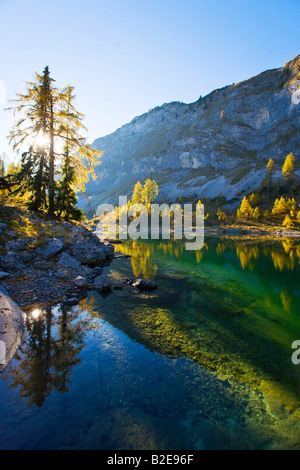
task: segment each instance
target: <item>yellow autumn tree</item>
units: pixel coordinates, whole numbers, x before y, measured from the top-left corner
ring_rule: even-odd
[[[289,215],[287,215],[284,220],[282,225],[284,226],[282,227],[285,227],[289,229],[292,228],[293,224],[293,223]]]
[[[284,164],[282,168],[282,175],[285,180],[289,183],[292,183],[294,178],[295,164],[295,159],[292,152],[289,154],[288,154],[285,160]]]
[[[142,185],[138,180],[136,184],[134,187],[132,199],[132,204],[142,203],[143,199],[142,192],[143,194],[143,187]]]
[[[218,220],[223,221],[221,220],[226,220],[227,218],[227,216],[225,212],[220,209],[218,209],[217,214]]]
[[[252,207],[246,196],[245,195],[241,203],[240,207],[237,211],[237,218],[240,219],[244,219],[246,220],[253,217],[254,212]]]
[[[253,218],[257,220],[260,218],[261,212],[260,214],[260,209],[257,207],[256,207],[253,212]]]
[[[142,197],[146,204],[147,202],[148,204],[154,201],[154,200],[158,194],[158,186],[155,180],[146,179],[143,189],[142,193]]]
[[[276,199],[272,210],[272,214],[274,215],[278,215],[287,213],[291,211],[296,211],[296,202],[294,198],[285,199],[282,195],[281,198]]]

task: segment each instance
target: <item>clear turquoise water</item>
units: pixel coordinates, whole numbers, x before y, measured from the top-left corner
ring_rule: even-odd
[[[104,297],[92,291],[78,306],[66,309],[40,307],[38,312],[27,311],[27,337],[20,351],[0,378],[0,449],[228,449],[300,449],[300,365],[294,365],[291,360],[293,340],[300,339],[300,245],[289,241],[275,243],[211,238],[200,252],[188,252],[180,242],[130,242],[116,247],[120,252],[133,255],[130,259],[116,259],[106,271],[113,283],[124,287]],[[122,284],[125,277],[140,277],[154,278],[159,288],[150,294]]]

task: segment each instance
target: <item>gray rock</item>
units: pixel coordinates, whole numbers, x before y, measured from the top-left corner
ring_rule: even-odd
[[[10,274],[6,272],[2,271],[0,271],[0,280],[4,279],[10,276]]]
[[[93,237],[94,241],[92,241],[91,237],[89,241],[83,241],[78,243],[74,243],[69,250],[71,256],[72,256],[82,264],[92,267],[99,266],[103,266],[109,263],[113,258],[114,252],[114,248],[108,245],[104,245],[98,240]]]
[[[50,262],[45,260],[41,260],[34,263],[33,266],[35,269],[44,270],[42,271],[47,271],[53,268],[53,263]]]
[[[296,238],[300,237],[300,233],[299,231],[291,230],[283,230],[279,231],[273,232],[273,235],[280,237],[289,238]]]
[[[82,288],[82,287],[86,287],[88,286],[88,282],[87,281],[84,277],[80,276],[78,276],[73,282],[75,285]]]
[[[80,262],[73,257],[68,254],[69,253],[64,252],[62,253],[61,253],[59,257],[59,262],[58,260],[57,265],[64,268],[77,269],[80,267]]]
[[[103,293],[111,291],[111,284],[108,278],[104,276],[100,275],[101,276],[97,276],[94,280],[94,285],[95,289],[101,293]]]
[[[157,289],[157,284],[153,281],[149,279],[136,279],[132,284],[132,285],[140,290],[145,291],[151,291]]]
[[[0,230],[5,230],[6,228],[6,224],[4,223],[0,223]]]
[[[103,271],[104,270],[100,267],[97,267],[93,268],[92,272],[92,276],[95,277],[98,275],[101,275]]]
[[[65,245],[63,241],[56,238],[51,238],[47,239],[44,245],[36,249],[36,255],[48,260],[56,256],[62,252],[65,247]]]
[[[65,279],[69,277],[69,274],[65,271],[61,269],[60,269],[58,270],[57,270],[55,274],[56,276],[57,277],[61,279]]]
[[[4,257],[0,257],[0,265],[3,269],[12,270],[18,270],[26,268],[21,259],[20,254],[13,252],[15,251],[9,251]]]
[[[35,258],[35,254],[31,252],[24,251],[19,253],[20,259],[23,263],[27,264],[33,262]]]
[[[6,290],[0,286],[0,336],[1,346],[4,342],[4,348],[2,348],[0,360],[0,373],[7,366],[21,344],[25,328],[24,329],[25,316],[18,306],[9,296]]]
[[[5,246],[5,249],[11,251],[11,250],[16,251],[22,251],[27,249],[29,243],[31,243],[36,239],[32,237],[29,238],[21,238],[7,242]]]

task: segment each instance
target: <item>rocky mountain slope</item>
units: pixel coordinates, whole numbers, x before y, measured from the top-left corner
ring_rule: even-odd
[[[208,95],[191,104],[176,102],[165,104],[137,117],[110,135],[97,139],[93,144],[95,149],[104,151],[101,164],[96,168],[97,179],[88,183],[85,196],[80,195],[78,204],[90,214],[102,202],[118,202],[118,195],[131,196],[133,187],[137,180],[143,182],[145,178],[155,179],[159,185],[160,195],[170,202],[181,196],[192,198],[199,197],[215,197],[222,193],[229,201],[252,187],[257,187],[264,176],[265,167],[269,158],[274,158],[279,173],[285,157],[289,152],[293,152],[296,159],[300,157],[299,133],[300,115],[300,54],[282,68],[266,71],[251,79],[215,90]]]

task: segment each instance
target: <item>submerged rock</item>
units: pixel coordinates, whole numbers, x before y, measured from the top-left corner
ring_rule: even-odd
[[[128,285],[131,285],[137,288],[142,291],[151,291],[157,289],[157,284],[153,281],[149,279],[125,279],[124,283]]]
[[[79,299],[76,297],[72,297],[70,298],[65,300],[64,303],[66,305],[72,306],[73,305],[77,305],[79,303]]]
[[[94,280],[94,285],[95,289],[101,293],[109,292],[111,289],[111,284],[108,278],[104,276],[100,275],[101,276],[97,276]]]
[[[153,281],[149,279],[136,279],[132,284],[132,285],[140,290],[144,291],[151,291],[157,289],[157,284]]]

